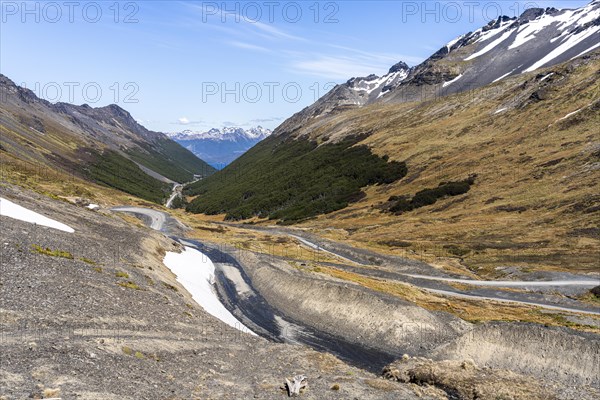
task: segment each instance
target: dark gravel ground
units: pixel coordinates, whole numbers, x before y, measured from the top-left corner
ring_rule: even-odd
[[[0,216],[0,399],[52,398],[73,399],[274,399],[287,397],[281,387],[285,378],[301,373],[308,377],[309,385],[301,397],[317,399],[411,399],[432,397],[418,397],[413,389],[423,394],[423,390],[412,385],[386,381],[373,374],[350,366],[329,355],[300,346],[272,343],[264,339],[243,334],[209,315],[196,305],[161,262],[164,250],[173,251],[177,245],[159,233],[129,224],[108,211],[95,212],[7,185],[1,184],[0,196],[74,227],[76,233],[67,233]],[[73,259],[37,253],[32,245],[70,253]],[[336,383],[340,390],[330,389]]]

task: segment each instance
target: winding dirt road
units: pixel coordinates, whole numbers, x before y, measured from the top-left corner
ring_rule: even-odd
[[[502,288],[562,287],[567,286],[573,287],[592,288],[600,285],[600,279],[573,279],[534,281],[525,281],[521,280],[507,281],[471,280],[428,275],[400,273],[396,275],[422,280],[450,283],[458,283],[476,286]],[[504,298],[492,295],[472,294],[463,293],[450,287],[443,290],[422,285],[412,280],[410,283],[424,290],[442,295],[479,300],[484,300],[520,304],[567,312],[600,315],[600,310],[587,307],[577,308],[567,307],[524,299]],[[112,211],[124,212],[144,216],[149,219],[151,228],[165,233],[165,225],[168,220],[175,220],[170,215],[164,212],[140,207],[123,206],[113,208]],[[357,263],[356,259],[352,260],[334,251],[328,250],[299,235],[290,233],[284,233],[315,250],[325,252],[334,256],[345,262]],[[277,230],[278,235],[283,233]]]

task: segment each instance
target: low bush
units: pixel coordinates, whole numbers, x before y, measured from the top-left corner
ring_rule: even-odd
[[[395,196],[390,197],[389,201],[393,201],[395,202],[389,209],[389,211],[395,214],[400,214],[411,211],[418,208],[434,204],[439,200],[448,197],[456,196],[467,193],[475,181],[475,174],[465,180],[456,182],[441,182],[438,187],[425,189],[418,192],[411,198]]]

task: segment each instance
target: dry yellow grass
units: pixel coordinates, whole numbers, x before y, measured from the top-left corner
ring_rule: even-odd
[[[600,180],[600,111],[599,59],[578,65],[572,74],[564,66],[552,67],[560,82],[545,82],[548,100],[532,101],[529,96],[540,86],[535,77],[539,72],[508,79],[480,91],[465,93],[422,104],[378,105],[342,113],[305,130],[313,138],[335,131],[338,135],[365,132],[375,132],[363,142],[379,155],[388,155],[391,159],[407,162],[409,174],[398,183],[366,188],[366,198],[344,209],[306,222],[302,225],[335,240],[342,240],[354,245],[442,265],[449,270],[489,277],[501,276],[497,266],[516,265],[528,272],[539,269],[597,273],[600,244],[597,229],[600,219],[597,184]],[[412,195],[422,189],[437,187],[441,182],[462,180],[471,174],[477,174],[476,183],[467,194],[441,200],[435,204],[400,215],[380,211],[392,195]],[[448,253],[448,245],[459,246],[466,254],[458,256]],[[381,243],[402,240],[408,247],[388,246]],[[561,119],[575,110],[582,111],[566,119]]]
[[[0,185],[4,182],[20,186],[57,200],[72,201],[78,197],[85,198],[106,207],[121,205],[136,205],[149,204],[143,200],[115,189],[95,184],[70,174],[64,172],[54,167],[46,166],[33,162],[20,160],[10,154],[2,152],[0,156]]]
[[[231,246],[241,251],[245,250],[295,260],[304,261],[337,262],[337,258],[329,254],[315,250],[288,236],[271,234],[235,226],[221,224],[218,217],[187,213],[182,210],[166,210],[173,216],[192,229],[186,234],[190,238],[209,241],[215,243]]]
[[[600,329],[595,327],[570,322],[560,314],[552,314],[543,312],[537,307],[482,300],[480,301],[446,297],[433,294],[406,283],[394,282],[368,277],[362,275],[320,265],[319,272],[340,279],[355,283],[370,289],[395,296],[411,302],[431,311],[445,311],[471,322],[498,321],[512,321],[531,322],[554,326],[568,326],[579,330],[600,333]],[[590,317],[595,319],[600,321],[598,317]]]

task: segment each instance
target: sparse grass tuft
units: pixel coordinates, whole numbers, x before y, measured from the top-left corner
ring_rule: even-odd
[[[124,282],[118,282],[118,285],[123,287],[125,288],[137,290],[141,290],[141,288],[135,283],[131,281],[128,281]]]
[[[79,260],[91,265],[95,265],[98,263],[94,261],[85,257],[80,257]]]
[[[44,389],[42,393],[44,398],[48,398],[49,399],[54,398],[58,398],[61,392],[59,388],[53,389],[52,389],[46,388],[48,389]]]
[[[74,259],[73,255],[69,252],[60,250],[53,250],[47,247],[45,248],[35,244],[33,244],[32,247],[35,252],[49,256],[56,257],[60,257],[70,259]]]
[[[133,356],[138,359],[145,359],[146,357],[143,353],[139,351],[135,351],[131,348],[128,346],[124,346],[122,347],[122,351],[125,355],[132,356]]]
[[[128,279],[129,278],[129,274],[125,272],[119,271],[115,273],[115,276],[119,278],[124,278]]]
[[[173,285],[170,284],[165,282],[162,282],[163,285],[167,288],[173,291],[177,292],[179,291],[178,288]]]

